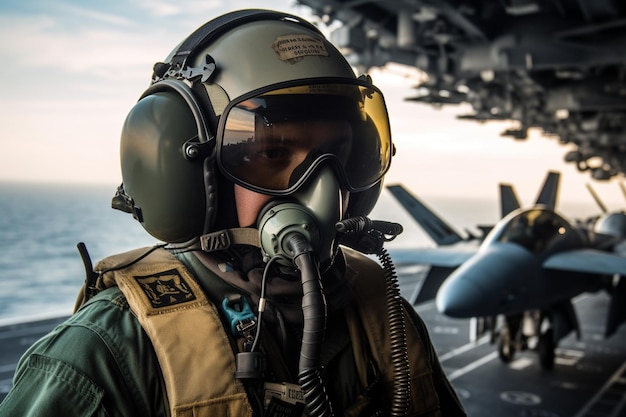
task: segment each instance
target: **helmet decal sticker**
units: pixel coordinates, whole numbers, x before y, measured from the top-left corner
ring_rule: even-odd
[[[328,52],[322,40],[316,37],[307,35],[298,34],[296,35],[286,35],[277,37],[275,41],[273,42],[272,47],[278,56],[280,60],[293,63],[300,61],[304,56],[329,56]]]

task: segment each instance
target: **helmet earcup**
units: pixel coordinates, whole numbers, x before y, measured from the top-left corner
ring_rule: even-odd
[[[200,235],[203,230],[207,210],[205,195],[200,191],[205,189],[202,161],[192,161],[185,157],[185,143],[198,136],[197,122],[192,111],[184,98],[174,90],[144,95],[129,113],[123,126],[120,146],[122,175],[125,192],[132,198],[135,213],[144,228],[153,236],[165,242],[183,242]]]

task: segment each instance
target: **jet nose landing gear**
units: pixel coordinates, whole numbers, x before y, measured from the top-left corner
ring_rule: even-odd
[[[548,371],[553,369],[555,361],[555,352],[557,344],[555,340],[553,328],[548,316],[539,311],[528,311],[520,315],[511,315],[505,316],[499,332],[498,345],[498,353],[500,360],[504,363],[511,363],[516,353],[526,350],[533,350],[537,352],[539,359],[539,363],[542,369]]]

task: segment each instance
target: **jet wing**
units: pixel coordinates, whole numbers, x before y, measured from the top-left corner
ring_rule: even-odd
[[[543,261],[543,268],[550,269],[607,275],[611,275],[615,274],[626,275],[626,258],[612,253],[591,249],[581,249],[557,253]]]
[[[432,239],[437,245],[442,246],[453,244],[464,241],[463,237],[459,234],[439,216],[432,210],[400,184],[388,185],[387,188],[391,193]]]
[[[406,248],[388,249],[393,261],[397,265],[410,265],[414,264],[427,265],[442,267],[455,268],[459,266],[470,258],[478,251],[478,245],[466,245],[457,247],[455,244],[455,247],[448,246],[433,248],[424,247],[422,248]]]

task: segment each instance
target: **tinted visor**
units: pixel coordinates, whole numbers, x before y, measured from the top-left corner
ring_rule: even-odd
[[[259,90],[235,100],[228,105],[221,117],[218,133],[217,158],[220,169],[235,182],[250,189],[272,195],[288,194],[299,188],[321,163],[329,163],[334,166],[339,180],[346,189],[353,192],[365,190],[378,182],[389,168],[392,149],[388,117],[382,93],[374,87],[357,80],[353,83],[344,81],[334,83],[324,79],[324,83],[312,83]]]

